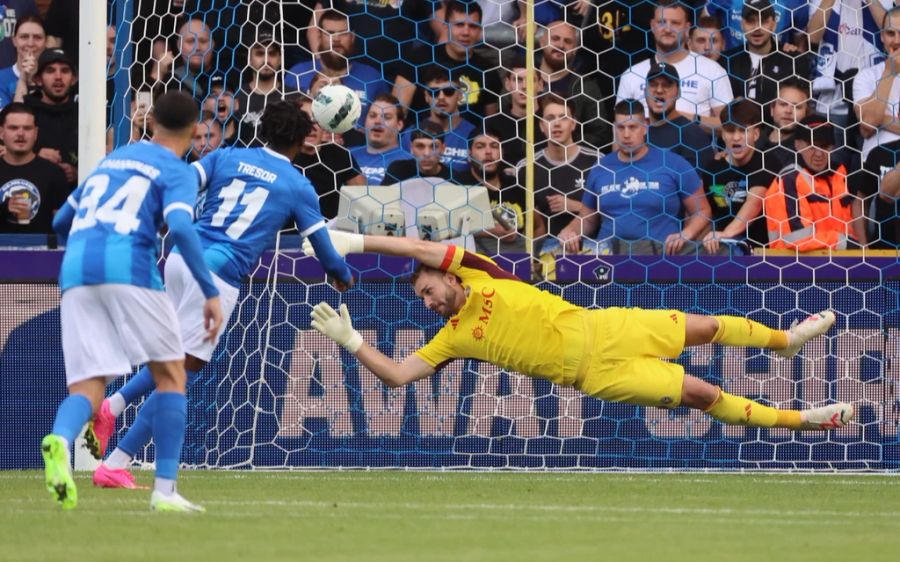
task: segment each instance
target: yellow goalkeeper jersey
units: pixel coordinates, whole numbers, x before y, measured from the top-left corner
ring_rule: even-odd
[[[558,384],[573,385],[584,351],[584,309],[522,281],[487,258],[450,245],[440,269],[458,275],[467,294],[466,302],[458,314],[451,318],[429,343],[414,353],[435,369],[454,359],[471,358],[489,362],[506,369],[549,380]]]

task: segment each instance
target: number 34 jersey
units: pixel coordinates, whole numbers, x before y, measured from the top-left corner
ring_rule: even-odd
[[[294,221],[302,236],[307,236],[325,225],[319,206],[316,192],[310,183],[291,163],[286,157],[267,148],[224,148],[212,152],[193,165],[200,177],[200,188],[203,194],[197,221],[197,230],[204,248],[205,260],[211,271],[233,286],[239,286],[241,279],[249,273],[263,251],[270,247],[278,231],[290,221]]]
[[[64,290],[81,285],[125,284],[162,291],[163,285],[158,266],[158,251],[157,234],[164,219],[172,212],[192,212],[197,195],[197,181],[189,166],[171,151],[156,144],[144,141],[121,147],[105,157],[87,179],[70,195],[68,202],[75,210],[60,274],[60,288]]]

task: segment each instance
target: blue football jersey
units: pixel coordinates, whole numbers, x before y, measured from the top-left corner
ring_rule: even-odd
[[[17,84],[19,79],[19,72],[16,66],[12,66],[0,69],[0,108],[4,107],[13,101]]]
[[[196,225],[204,250],[204,257],[211,271],[233,286],[239,286],[241,279],[246,276],[264,251],[272,246],[275,236],[292,219],[304,237],[325,226],[314,188],[286,157],[267,148],[226,148],[213,151],[193,165],[200,177],[201,191],[205,190]]]
[[[351,154],[356,161],[360,170],[370,185],[380,185],[385,177],[386,171],[389,165],[396,160],[407,159],[413,157],[410,153],[399,147],[393,148],[384,152],[374,153],[369,151],[367,145],[363,145],[350,149]]]
[[[61,269],[59,283],[62,290],[81,285],[112,284],[125,284],[158,290],[164,289],[158,265],[158,251],[157,234],[165,217],[172,212],[179,211],[191,213],[197,197],[197,181],[189,166],[169,150],[157,144],[144,141],[122,147],[110,153],[72,194],[67,201],[75,210]]]

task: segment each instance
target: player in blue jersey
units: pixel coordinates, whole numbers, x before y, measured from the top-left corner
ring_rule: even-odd
[[[192,212],[198,189],[188,166],[181,159],[190,147],[199,109],[189,95],[175,92],[162,95],[154,104],[155,131],[151,142],[136,143],[117,149],[106,157],[69,198],[56,215],[53,227],[63,240],[68,239],[60,274],[62,339],[69,395],[58,408],[52,431],[41,443],[47,489],[64,510],[77,506],[77,490],[71,474],[69,446],[100,405],[108,381],[145,362],[158,391],[146,405],[150,427],[157,446],[156,480],[151,498],[151,509],[163,511],[203,511],[176,492],[177,467],[184,437],[186,415],[184,354],[175,309],[165,295],[158,267],[157,234],[164,220],[203,294],[203,305],[196,313],[208,339],[221,329],[222,316],[219,293],[202,258],[202,246],[192,226]]]
[[[267,146],[262,148],[228,148],[215,151],[193,164],[205,196],[195,227],[203,244],[205,260],[221,293],[224,316],[228,319],[236,304],[241,280],[249,274],[263,252],[271,247],[277,233],[288,221],[294,221],[302,236],[326,256],[323,265],[339,290],[345,290],[353,284],[352,276],[342,257],[334,250],[320,211],[316,191],[291,163],[312,127],[307,116],[293,103],[279,102],[268,105],[261,120],[260,134]],[[177,310],[186,354],[185,365],[189,376],[195,376],[211,358],[221,332],[212,341],[203,341],[203,327],[195,318],[202,301],[197,286],[187,273],[184,256],[175,251],[168,258],[165,269],[166,289]],[[103,403],[87,433],[89,447],[97,458],[102,458],[109,438],[114,431],[116,418],[129,404],[153,389],[153,379],[144,368],[122,388]],[[149,441],[151,432],[142,408],[131,428],[108,458],[94,473],[94,484],[101,487],[136,488],[134,478],[127,469],[137,451]]]

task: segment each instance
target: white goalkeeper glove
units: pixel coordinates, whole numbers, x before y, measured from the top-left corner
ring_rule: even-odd
[[[340,315],[326,302],[321,302],[313,307],[311,326],[352,353],[356,353],[363,343],[362,336],[353,327],[346,304],[340,304]]]
[[[350,253],[364,253],[364,239],[363,235],[341,231],[329,230],[328,233],[332,243],[337,253],[343,257]],[[315,256],[315,249],[307,237],[302,244],[302,250],[306,256]]]

